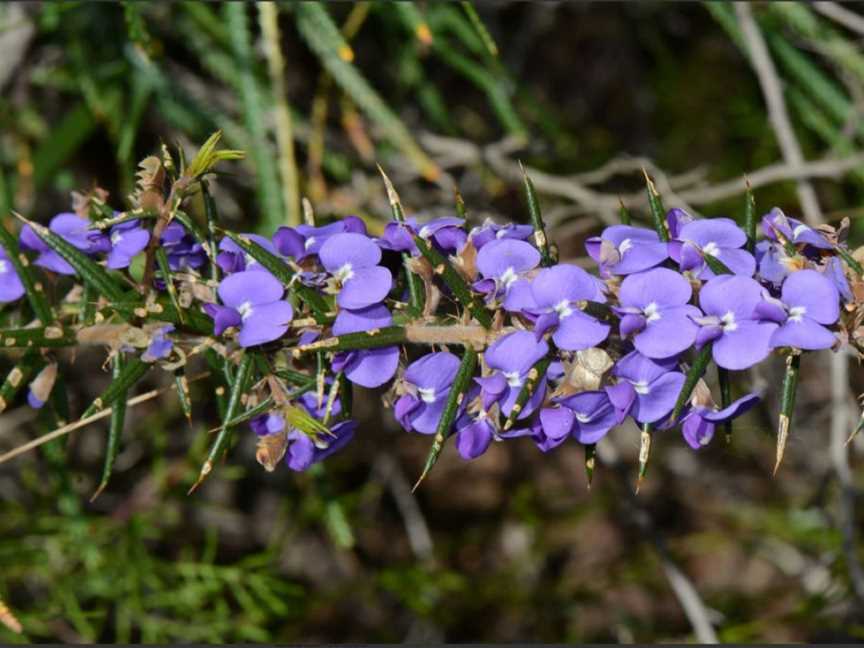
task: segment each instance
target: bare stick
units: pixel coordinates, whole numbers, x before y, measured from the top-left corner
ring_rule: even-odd
[[[113,408],[109,407],[93,415],[66,425],[39,437],[4,454],[0,455],[0,465],[22,454],[88,425],[111,415]],[[168,391],[176,389],[176,383],[166,387],[158,388],[127,400],[127,406],[134,406],[152,399]],[[193,382],[209,376],[209,371],[189,378],[188,382]]]
[[[735,9],[750,56],[751,62],[756,72],[768,109],[768,117],[785,161],[792,165],[801,165],[804,161],[802,150],[793,130],[784,98],[780,80],[759,27],[753,15],[750,5],[744,2],[735,4]],[[813,186],[807,181],[801,180],[796,188],[805,218],[812,224],[822,224],[824,220]]]
[[[847,9],[834,1],[819,1],[811,3],[811,7],[818,12],[850,30],[855,32],[860,35],[864,36],[864,16]]]

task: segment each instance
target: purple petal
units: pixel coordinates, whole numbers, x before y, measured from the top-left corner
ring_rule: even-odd
[[[750,319],[756,306],[762,299],[762,288],[753,278],[735,275],[723,275],[710,280],[703,286],[699,297],[700,305],[704,313],[721,317],[730,312],[734,314],[736,320]]]
[[[57,253],[51,250],[40,254],[34,262],[36,265],[63,275],[75,275],[76,271],[70,264]]]
[[[694,343],[695,348],[700,349],[710,342],[712,342],[723,335],[723,328],[718,325],[702,326],[697,333]]]
[[[604,387],[604,391],[617,414],[617,422],[621,423],[630,411],[635,401],[636,393],[632,385],[624,379],[616,384]]]
[[[678,248],[677,253],[679,265],[681,271],[688,271],[704,267],[705,263],[704,258],[700,250],[694,245],[690,243],[684,243]],[[675,256],[675,249],[670,242],[670,256]]]
[[[361,309],[382,301],[387,295],[392,287],[392,276],[389,270],[382,266],[372,266],[353,270],[353,276],[344,282],[342,288],[337,297],[337,302],[341,308],[356,309]],[[338,237],[332,237],[331,241]],[[349,236],[347,234],[338,236]],[[352,234],[350,236],[360,236]]]
[[[141,252],[146,248],[150,238],[150,232],[143,229],[134,229],[123,231],[112,234],[111,240],[115,244],[107,258],[107,267],[111,269],[119,269],[128,267],[132,258]]]
[[[87,251],[90,247],[90,243],[88,239],[90,221],[73,213],[62,213],[57,215],[50,221],[49,228],[54,233],[61,236],[71,244],[80,250]]]
[[[540,410],[539,417],[543,431],[549,438],[558,439],[569,435],[576,419],[573,411],[566,407],[557,407],[551,408],[547,407]]]
[[[264,304],[274,302],[280,299],[284,292],[283,285],[274,277],[268,273],[264,273],[253,271],[242,271],[223,278],[218,288],[219,297],[225,305],[235,308],[239,308],[244,304]]]
[[[466,460],[471,460],[483,455],[488,448],[493,438],[493,428],[486,418],[481,420],[477,420],[459,429],[456,438],[456,445],[461,457]]]
[[[5,303],[11,302],[19,299],[26,293],[22,283],[9,260],[0,260],[0,302]]]
[[[432,403],[422,402],[420,407],[413,411],[409,416],[412,429],[417,432],[424,434],[435,434],[441,417],[446,404],[446,393],[439,399]]]
[[[602,322],[575,309],[571,314],[561,320],[558,328],[553,335],[553,341],[559,348],[570,351],[581,350],[593,347],[599,344],[607,338],[611,328],[608,324]]]
[[[304,471],[312,465],[315,455],[315,447],[313,442],[308,436],[298,433],[291,435],[294,437],[287,450],[285,458],[286,463],[291,470],[298,471]]]
[[[605,301],[604,297],[598,290],[594,279],[583,269],[573,265],[561,264],[540,271],[530,284],[534,300],[539,308],[553,308],[563,302],[571,302],[583,300]]]
[[[493,241],[482,247],[477,256],[477,267],[482,276],[486,278],[500,278],[509,272],[517,275],[528,271],[536,267],[540,261],[540,255],[536,248],[524,241],[511,239]]]
[[[595,443],[619,422],[619,418],[611,401],[606,391],[585,391],[567,398],[561,402],[573,411],[575,419],[575,425],[572,432],[573,437],[580,443],[585,444]],[[633,392],[631,388],[623,394],[623,404],[627,410],[631,406]]]
[[[695,221],[694,217],[685,210],[680,208],[672,208],[667,213],[666,218],[669,229],[670,235],[673,239],[678,239],[682,228],[689,223]]]
[[[785,304],[790,307],[790,316],[792,307],[804,308],[803,314],[821,324],[833,324],[839,318],[839,294],[835,285],[824,275],[814,270],[805,269],[793,273],[787,277],[782,286],[782,299]]]
[[[525,279],[518,279],[511,284],[506,293],[503,303],[504,308],[508,311],[513,312],[520,312],[534,310],[538,308],[532,290],[532,282]]]
[[[394,346],[381,348],[357,351],[354,360],[344,369],[346,377],[353,383],[369,388],[376,388],[388,382],[395,374],[398,367],[399,357],[399,347]]]
[[[21,247],[38,252],[46,252],[51,249],[35,232],[29,224],[25,224],[22,228],[19,234],[19,242]]]
[[[609,265],[608,270],[614,274],[629,274],[646,270],[662,263],[668,256],[668,251],[666,243],[661,242],[656,232],[648,229],[622,225],[617,225],[606,228],[603,232],[602,239],[612,244],[618,252],[620,259],[617,263]],[[600,264],[602,253],[601,246],[591,239],[586,242],[586,249],[591,257]]]
[[[667,268],[656,268],[636,274],[632,274],[625,278],[620,287],[619,299],[622,306],[630,306],[644,309],[651,304],[658,306],[677,306],[685,304],[689,301],[692,294],[690,283],[678,273]]]
[[[740,248],[744,246],[747,240],[746,234],[734,221],[728,218],[711,218],[692,221],[682,227],[678,238],[684,241],[689,241],[696,244],[701,248],[712,247],[729,248]]]
[[[619,325],[619,334],[623,337],[627,337],[644,329],[647,323],[646,318],[640,315],[629,313],[620,318]]]
[[[636,335],[634,339],[634,345],[639,352],[650,358],[665,358],[679,354],[690,347],[695,342],[699,327],[694,323],[692,318],[699,315],[698,310],[690,306],[679,306],[671,308],[662,309],[657,312],[659,319],[648,322],[644,330]]]
[[[637,391],[633,413],[633,417],[640,423],[652,423],[661,419],[672,411],[679,395],[685,380],[684,374],[679,372],[668,372],[650,383],[648,393],[642,395]]]
[[[501,336],[486,350],[484,357],[489,367],[506,373],[511,372],[525,373],[538,361],[548,353],[548,344],[544,341],[536,339],[533,333],[526,331],[518,331]]]
[[[332,328],[332,332],[334,336],[386,327],[392,325],[392,317],[390,311],[382,304],[375,304],[364,309],[352,310],[341,310],[337,316]]]
[[[745,250],[735,249],[721,248],[718,254],[715,255],[726,267],[736,275],[752,277],[755,272],[756,266],[756,261],[754,257]],[[700,278],[707,279],[714,276],[713,272],[706,266]]]
[[[208,315],[214,320],[214,334],[218,336],[222,334],[228,327],[238,327],[242,324],[242,319],[238,311],[233,308],[223,306],[216,304],[206,304],[202,307]]]
[[[247,347],[272,341],[281,337],[287,332],[289,324],[293,316],[292,306],[286,301],[277,301],[267,304],[255,305],[243,319],[238,341],[241,346]]]
[[[712,355],[717,365],[730,370],[741,370],[746,369],[764,360],[769,355],[771,348],[769,343],[777,324],[769,322],[738,321],[736,331],[725,331],[722,336],[714,342]]]
[[[675,359],[652,359],[645,356],[636,350],[619,359],[613,370],[615,375],[626,379],[632,382],[640,382],[651,383],[674,368],[676,364]]]
[[[715,430],[715,424],[702,417],[699,412],[693,411],[684,419],[682,426],[682,434],[685,440],[692,449],[699,450],[710,442],[713,437]]]
[[[773,333],[770,339],[770,348],[775,348],[787,346],[805,350],[812,350],[829,349],[837,342],[837,338],[831,331],[807,316],[803,316],[800,320],[794,320],[790,318]]]
[[[305,253],[305,238],[293,228],[284,226],[277,229],[273,237],[273,243],[278,253],[284,256],[299,259],[303,257]]]
[[[395,404],[393,410],[395,418],[406,431],[410,431],[411,427],[410,420],[410,415],[421,406],[421,401],[417,398],[409,394],[405,394],[398,399]]]
[[[760,397],[756,394],[748,394],[738,399],[722,410],[714,411],[709,410],[702,412],[701,416],[707,420],[717,423],[723,423],[742,415],[756,405],[760,401]]]
[[[766,294],[765,297],[754,309],[754,319],[773,321],[779,323],[785,322],[787,318],[787,313],[782,303]]]
[[[381,250],[373,241],[364,235],[355,233],[342,233],[331,236],[321,247],[319,254],[319,258],[323,266],[328,272],[335,273],[347,265],[355,271],[364,268],[369,268],[377,265],[381,259]]]
[[[456,375],[460,362],[459,358],[450,352],[437,352],[425,355],[409,365],[404,374],[405,380],[419,388],[434,390],[436,396],[451,385]]]

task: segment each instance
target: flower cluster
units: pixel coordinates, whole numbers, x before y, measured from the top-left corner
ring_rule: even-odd
[[[716,403],[704,379],[711,360],[721,372],[745,370],[775,354],[797,359],[800,353],[858,343],[841,314],[855,311],[853,288],[861,278],[842,229],[813,228],[773,209],[761,219],[761,240],[729,218],[699,218],[673,208],[652,229],[628,224],[610,226],[584,244],[588,257],[596,263],[596,275],[575,264],[556,262],[530,225],[502,225],[489,221],[470,230],[462,218],[444,217],[425,222],[400,215],[374,237],[360,218],[352,216],[326,224],[279,228],[272,238],[246,233],[209,241],[175,219],[157,229],[140,213],[115,213],[102,223],[81,213],[62,213],[52,219],[47,230],[101,267],[130,274],[137,257],[151,262],[151,237],[157,236],[168,266],[144,288],[163,300],[183,291],[186,308],[209,317],[208,343],[189,349],[182,319],[148,327],[143,340],[117,347],[166,364],[204,347],[224,349],[225,363],[238,350],[261,379],[238,388],[251,392],[236,402],[273,403],[250,420],[266,467],[282,456],[292,470],[303,470],[347,445],[357,428],[350,416],[351,386],[385,389],[396,420],[406,431],[435,436],[438,446],[452,434],[460,456],[474,460],[494,442],[526,437],[545,453],[571,440],[590,447],[629,418],[647,432],[680,428],[686,443],[696,450],[709,443],[717,427],[744,413],[760,399],[755,393]],[[62,250],[34,226],[25,225],[18,240],[22,251],[35,254],[34,265],[58,275],[76,275],[68,245]],[[7,251],[0,253],[0,302],[22,299],[26,289]],[[31,392],[31,403],[39,407],[49,398],[44,379]]]

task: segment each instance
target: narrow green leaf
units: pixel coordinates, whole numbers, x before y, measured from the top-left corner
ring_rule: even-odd
[[[112,382],[100,396],[96,398],[93,402],[85,411],[80,418],[84,419],[108,407],[112,407],[121,397],[125,400],[128,390],[143,377],[152,366],[152,363],[147,363],[137,357],[123,363],[119,373],[112,377]]]
[[[405,276],[409,291],[409,311],[412,318],[417,318],[422,315],[425,303],[425,292],[422,278],[411,270],[412,255],[408,253],[403,253],[402,257]],[[387,192],[393,218],[398,223],[405,224],[405,215],[399,198],[389,178],[379,165],[380,172]]]
[[[184,309],[180,306],[175,285],[172,276],[166,251],[164,247],[161,246],[156,249],[155,258],[164,282],[166,286],[171,302],[177,314],[181,324],[184,323]]]
[[[28,300],[35,315],[45,325],[51,324],[54,320],[52,309],[45,294],[43,284],[35,278],[28,259],[21,253],[17,239],[4,227],[0,224],[0,244],[5,249],[8,259],[12,264],[25,289]]]
[[[715,275],[733,274],[731,270],[721,261],[716,257],[710,254],[704,254],[703,257],[707,265]]]
[[[704,373],[708,365],[712,358],[712,344],[708,343],[699,351],[695,359],[686,376],[684,383],[677,399],[671,415],[671,420],[676,423],[688,401],[698,381]]]
[[[755,204],[755,196],[748,180],[746,184],[745,203],[745,230],[747,237],[746,249],[750,254],[754,254],[756,242],[756,227]]]
[[[530,219],[534,230],[533,236],[535,244],[540,252],[541,256],[541,265],[548,267],[556,263],[550,252],[544,224],[538,198],[533,183],[520,161],[520,167],[522,171],[524,187],[526,195]]]
[[[120,439],[125,421],[126,409],[126,404],[128,393],[128,389],[117,394],[116,401],[112,407],[104,461],[102,475],[99,485],[89,501],[93,502],[101,494],[108,484],[119,449]],[[126,360],[119,354],[114,357],[113,363],[112,378],[114,382],[123,380],[123,371]]]
[[[106,270],[64,239],[40,224],[28,220],[19,215],[18,218],[30,226],[43,242],[56,252],[72,266],[83,281],[90,284],[102,295],[112,301],[122,301],[125,297],[125,291]]]
[[[379,348],[407,342],[406,327],[394,326],[371,330],[334,336],[292,349],[292,354],[296,357],[315,351],[336,351],[370,349]]]
[[[498,48],[479,16],[472,2],[463,0],[460,4],[463,8],[468,18],[484,45],[484,46],[491,57],[498,57]]]
[[[666,212],[661,197],[652,181],[646,172],[643,170],[646,182],[646,188],[648,197],[649,209],[652,218],[652,222],[655,230],[662,241],[667,242],[670,240],[670,236],[666,219]]]
[[[142,301],[121,301],[112,303],[101,310],[102,316],[109,317],[114,313],[118,313],[124,320],[130,320],[134,318],[146,318],[173,323],[179,330],[207,336],[213,335],[213,322],[211,318],[197,308],[183,309],[183,319],[181,320],[180,313],[167,296],[161,294],[153,303],[146,307]]]
[[[508,430],[514,425],[525,405],[534,393],[536,389],[545,377],[548,368],[554,356],[550,353],[535,364],[528,373],[527,377],[524,384],[517,397],[510,414],[503,427],[504,431]]]
[[[74,332],[56,325],[44,327],[32,328],[0,329],[0,347],[11,348],[52,348],[74,346],[78,344]]]
[[[630,211],[626,206],[623,201],[618,201],[620,202],[619,213],[619,217],[621,224],[625,225],[629,225],[632,223],[632,219]]]
[[[452,432],[452,428],[467,393],[473,383],[472,379],[477,365],[478,355],[474,348],[467,347],[464,352],[437,427],[435,436],[422,472],[413,488],[415,490],[425,478],[437,461],[445,442]]]
[[[234,418],[240,405],[241,399],[247,388],[254,363],[254,354],[247,351],[242,358],[231,386],[231,391],[222,425],[203,465],[196,481],[189,490],[190,495],[202,483],[213,469],[213,465],[221,456],[229,443],[231,427],[229,423]]]
[[[207,181],[202,179],[200,183],[204,206],[204,211],[207,224],[207,234],[206,247],[211,261],[210,266],[211,272],[210,279],[214,281],[218,281],[220,268],[215,262],[218,252],[217,235],[218,213],[215,202],[209,190],[209,185]]]
[[[182,411],[188,422],[191,426],[192,420],[192,408],[191,395],[189,387],[189,383],[185,373],[185,368],[181,367],[174,372],[175,385]]]
[[[782,462],[788,437],[791,427],[791,419],[794,412],[801,356],[800,352],[795,351],[786,357],[786,367],[782,389],[780,406],[781,410],[778,423],[778,432],[775,465],[772,474],[776,474]]]
[[[297,2],[293,6],[296,13],[298,30],[302,38],[319,59],[324,67],[342,89],[408,158],[425,178],[435,181],[441,174],[437,165],[416,143],[406,127],[351,63],[353,52],[330,17],[324,4],[316,2]]]
[[[10,403],[12,403],[18,392],[26,385],[30,378],[44,362],[40,354],[35,351],[27,351],[16,365],[7,375],[0,389],[0,412],[5,411]]]

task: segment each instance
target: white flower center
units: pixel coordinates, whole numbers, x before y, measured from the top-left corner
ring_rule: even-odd
[[[806,313],[806,307],[802,306],[794,306],[789,309],[789,315],[788,319],[793,322],[800,323],[803,317]]]
[[[575,417],[577,421],[581,423],[585,423],[590,422],[591,418],[590,415],[579,412],[575,412]]]
[[[650,322],[658,320],[661,318],[658,305],[654,302],[650,302],[643,310],[643,313],[645,317],[647,322]]]
[[[112,234],[110,238],[112,245],[116,245],[123,240],[122,232],[118,231]]]
[[[258,261],[253,257],[249,254],[245,254],[244,259],[247,268],[258,263]]]
[[[308,251],[311,247],[315,244],[316,240],[314,236],[310,236],[305,240],[304,245],[304,250]]]
[[[352,267],[350,263],[346,263],[336,271],[335,275],[338,280],[343,283],[348,280],[352,278],[354,275]]]
[[[419,231],[419,236],[424,239],[427,239],[432,233],[429,227],[427,226],[423,226]]]
[[[517,280],[518,276],[512,267],[508,267],[499,279],[501,283],[505,289],[509,288],[511,284]]]
[[[721,322],[724,332],[731,332],[737,330],[738,326],[737,322],[736,322],[734,313],[731,311],[727,311],[721,318]]]
[[[242,320],[245,321],[253,314],[254,310],[251,302],[247,301],[241,304],[237,309],[240,315]]]
[[[702,247],[703,254],[708,255],[715,257],[719,257],[720,253],[720,248],[715,242],[711,241]]]
[[[324,439],[319,437],[313,438],[313,443],[317,449],[322,450],[329,448],[329,442]]]
[[[418,388],[418,392],[422,401],[428,404],[434,403],[436,399],[436,392],[433,386],[428,388]]]
[[[511,372],[504,372],[504,375],[507,380],[508,386],[513,387],[522,387],[522,382],[520,374],[518,371],[513,371]]]
[[[497,239],[501,239],[507,234],[507,230],[506,228],[502,228],[495,233],[495,238]]]
[[[554,306],[554,310],[558,315],[561,320],[571,315],[573,311],[570,305],[570,300],[564,299]]]
[[[637,393],[641,395],[645,395],[650,392],[650,388],[647,381],[642,380],[644,381],[640,381],[632,383],[633,388]]]
[[[0,260],[0,274],[4,274],[8,272],[9,270],[9,266],[7,261],[5,260]]]
[[[618,247],[619,254],[623,256],[625,252],[632,248],[633,245],[631,239],[628,238],[623,240]]]

